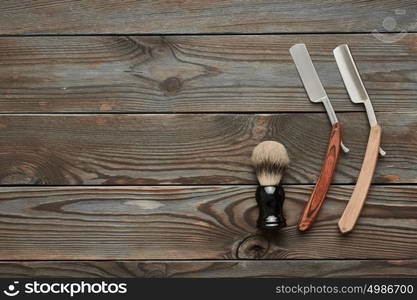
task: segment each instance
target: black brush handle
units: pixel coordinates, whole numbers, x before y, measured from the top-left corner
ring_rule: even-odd
[[[258,186],[256,193],[256,199],[259,209],[259,216],[257,222],[257,226],[262,229],[275,229],[287,226],[286,225],[286,221],[283,215],[283,205],[285,198],[285,193],[282,185],[274,186],[275,190],[271,193],[267,193],[268,188],[262,186]]]

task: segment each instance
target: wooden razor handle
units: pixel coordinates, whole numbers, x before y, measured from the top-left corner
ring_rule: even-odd
[[[299,221],[298,228],[301,231],[307,231],[312,225],[317,216],[324,201],[328,190],[330,186],[340,152],[341,136],[342,127],[340,123],[338,121],[333,125],[329,140],[326,156],[322,166],[320,174],[309,200],[306,205]]]
[[[338,223],[338,226],[341,233],[348,233],[353,229],[362,209],[367,196],[368,192],[376,166],[381,137],[381,127],[377,124],[371,127],[371,128],[365,155],[357,182],[351,197]]]

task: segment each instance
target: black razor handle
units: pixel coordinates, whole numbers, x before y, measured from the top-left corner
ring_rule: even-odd
[[[257,222],[258,228],[265,229],[275,229],[287,226],[286,225],[286,221],[283,215],[283,205],[285,198],[285,193],[283,188],[281,184],[277,186],[266,187],[262,186],[258,186],[256,193],[256,199],[259,209],[259,216]]]

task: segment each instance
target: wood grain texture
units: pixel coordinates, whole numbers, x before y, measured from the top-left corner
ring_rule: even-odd
[[[0,2],[0,250],[0,277],[368,277],[417,277],[417,268],[417,46],[416,1],[356,1],[275,1],[257,0],[129,1],[14,0]],[[309,102],[288,51],[292,44],[306,43],[328,94],[344,125],[346,142],[352,152],[340,158],[337,172],[332,185],[313,229],[303,234],[296,230],[298,218],[310,195],[325,151],[329,125],[323,107]],[[355,231],[345,237],[339,234],[336,223],[351,194],[358,175],[369,130],[362,106],[353,105],[348,97],[332,55],[333,47],[345,43],[349,44],[383,129],[382,145],[389,155],[380,160],[372,183],[385,184],[372,186]],[[267,138],[283,142],[289,150],[292,163],[285,178],[287,199],[284,208],[288,226],[275,234],[261,232],[256,227],[257,208],[254,197],[256,179],[249,160],[253,147]],[[368,34],[386,31],[391,16],[397,24],[392,33]],[[400,31],[411,32],[402,37]],[[398,38],[394,43],[382,42]]]
[[[299,231],[305,231],[312,227],[314,221],[317,217],[326,197],[327,192],[330,187],[336,167],[338,161],[341,145],[340,147],[342,132],[342,128],[341,123],[337,122],[332,126],[332,130],[330,134],[328,147],[322,166],[320,173],[311,195],[301,215],[298,227]]]
[[[395,10],[403,11],[398,21],[398,27],[407,30],[416,30],[414,13],[417,9],[416,1],[406,0],[395,2],[386,0],[374,1],[309,1],[305,0],[291,1],[220,0],[208,1],[199,0],[185,1],[158,0],[152,1],[131,0],[127,1],[109,1],[91,0],[87,1],[55,0],[27,1],[14,0],[0,2],[1,15],[0,34],[49,34],[64,33],[68,34],[83,33],[197,33],[205,32],[214,33],[299,32],[326,32],[330,30],[338,32],[385,30],[382,23],[385,17],[396,17]]]
[[[417,34],[410,34],[394,43],[384,43],[371,35],[353,35],[324,34],[320,35],[206,36],[169,36],[161,37],[119,36],[8,37],[0,37],[0,109],[1,113],[38,112],[259,112],[325,111],[321,105],[315,105],[309,101],[288,50],[295,43],[306,43],[324,86],[334,106],[337,111],[363,111],[363,106],[353,105],[349,99],[332,54],[333,48],[340,44],[348,43],[377,112],[408,112],[417,110]]]
[[[277,233],[263,233],[256,228],[257,209],[254,196],[256,186],[204,186],[197,187],[183,186],[147,187],[36,187],[4,187],[0,189],[0,260],[115,260],[138,259],[352,259],[416,259],[417,250],[417,186],[373,186],[354,232],[346,236],[338,234],[337,221],[352,191],[353,186],[333,186],[313,228],[307,233],[300,233],[296,228],[299,215],[311,192],[313,186],[285,186],[287,197],[284,205],[288,226]]]
[[[379,153],[382,130],[380,125],[376,124],[371,127],[371,128],[363,163],[352,195],[338,223],[339,229],[343,234],[347,233],[353,230],[367,197],[377,163]]]
[[[7,278],[40,277],[45,278],[49,277],[56,278],[72,277],[77,278],[162,278],[168,277],[177,278],[221,278],[244,277],[291,277],[322,278],[335,277],[339,278],[356,277],[382,278],[417,277],[417,260],[318,260],[314,261],[308,260],[242,261],[228,260],[226,261],[104,261],[31,261],[26,262],[20,261],[0,262],[0,277]]]
[[[320,171],[322,160],[326,152],[328,136],[331,127],[326,114],[261,114],[257,115],[235,114],[160,114],[132,115],[123,114],[87,115],[0,115],[0,177],[0,185],[124,185],[147,184],[253,184],[257,183],[250,160],[250,155],[257,144],[265,140],[276,140],[286,145],[291,161],[283,183],[310,184],[315,182]],[[417,183],[417,113],[378,113],[378,119],[383,127],[382,147],[389,153],[378,164],[373,183]],[[351,149],[350,153],[341,157],[333,183],[354,184],[361,166],[369,132],[369,125],[364,113],[339,114],[340,121],[344,124],[344,140]]]

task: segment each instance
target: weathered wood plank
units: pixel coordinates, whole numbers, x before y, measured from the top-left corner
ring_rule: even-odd
[[[352,186],[332,186],[329,196],[312,230],[304,234],[296,231],[296,224],[313,186],[286,186],[287,200],[284,207],[289,225],[278,233],[261,233],[255,227],[257,212],[254,196],[255,186],[207,186],[203,187],[169,186],[164,187],[149,186],[145,187],[30,187],[6,187],[0,189],[0,260],[76,260],[175,259],[250,259],[257,258],[280,259],[342,259],[346,258],[401,259],[417,258],[417,186],[373,186],[355,231],[345,237],[338,233],[337,222],[352,191]]]
[[[299,184],[312,184],[317,178],[326,149],[331,127],[326,114],[314,114],[237,115],[233,114],[165,114],[128,115],[124,114],[86,115],[0,115],[0,122],[0,156],[0,184],[79,185],[179,184],[253,184],[257,182],[250,162],[251,151],[262,140],[278,140],[286,145],[292,161],[283,182]],[[383,128],[382,144],[388,155],[379,161],[373,183],[417,183],[417,113],[379,113],[378,118]],[[344,126],[344,141],[351,149],[350,153],[340,158],[333,183],[350,184],[355,183],[363,158],[369,131],[368,121],[363,113],[338,114]]]
[[[182,1],[161,0],[157,1],[118,1],[114,0],[108,1],[93,0],[85,1],[56,0],[26,1],[16,0],[14,1],[0,1],[0,9],[2,16],[0,23],[0,34],[49,34],[64,33],[68,34],[81,33],[197,33],[205,32],[214,33],[294,32],[322,32],[333,31],[340,32],[386,30],[383,25],[384,18],[391,17],[397,19],[398,27],[393,29],[416,30],[415,20],[416,2],[411,0],[393,1],[384,0],[376,1],[310,1],[306,0],[290,1],[218,0],[206,1],[202,0]]]
[[[313,277],[318,278],[335,277],[340,278],[355,277],[386,278],[417,277],[417,260],[305,260],[245,261],[227,260],[225,261],[103,261],[21,261],[0,262],[0,277],[6,278],[39,277],[65,278],[63,277],[88,278],[162,278],[168,277],[179,278],[213,278],[254,277]]]
[[[309,102],[288,51],[290,46],[298,42],[305,42],[308,46],[322,80],[337,111],[363,111],[363,105],[353,105],[348,97],[332,54],[332,49],[339,44],[349,43],[376,110],[389,112],[400,111],[417,111],[417,34],[411,34],[393,44],[383,43],[371,35],[323,35],[248,36],[225,36],[103,37],[60,37],[0,38],[0,112],[7,112],[225,112],[232,111],[253,112],[324,111],[322,105]]]

